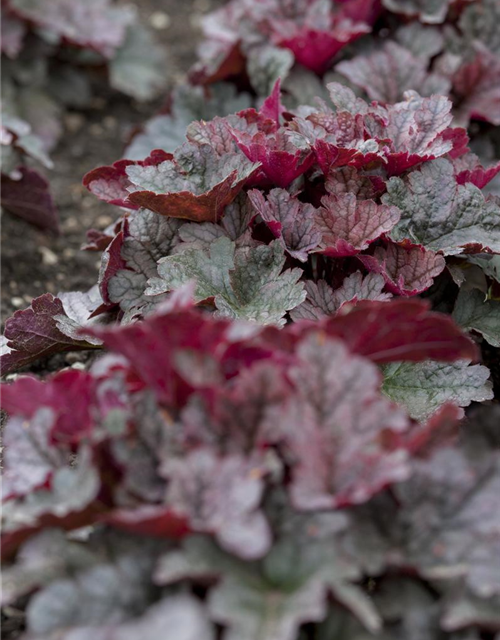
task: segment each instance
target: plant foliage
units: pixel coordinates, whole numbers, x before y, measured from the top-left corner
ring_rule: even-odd
[[[42,295],[6,322],[1,362],[4,375],[28,370],[38,359],[73,350],[93,350],[88,368],[63,370],[44,379],[16,374],[3,386],[2,405],[9,417],[5,427],[3,526],[4,604],[26,603],[26,640],[157,640],[161,637],[237,640],[491,640],[500,630],[500,416],[496,403],[500,333],[500,201],[493,186],[500,167],[485,150],[483,133],[497,123],[495,76],[499,53],[495,2],[328,0],[232,0],[205,21],[207,40],[191,78],[200,85],[176,90],[170,113],[158,115],[131,143],[129,157],[91,171],[83,179],[91,194],[117,208],[117,219],[107,230],[89,230],[87,249],[102,252],[99,282],[89,291]],[[104,56],[121,22],[117,18],[103,40],[92,44]],[[79,31],[80,46],[98,31]],[[15,0],[26,11],[36,11],[38,4]],[[468,130],[462,127],[472,120],[489,122]],[[390,26],[383,46],[380,24]]]
[[[29,164],[34,161],[49,169],[53,166],[48,155],[65,132],[62,121],[64,108],[85,108],[91,103],[93,84],[92,68],[97,74],[104,66],[111,88],[140,100],[150,100],[164,88],[163,57],[161,49],[155,44],[149,31],[137,21],[134,8],[123,4],[119,6],[111,0],[5,0],[1,4],[2,28],[2,126],[1,133],[2,155],[2,207],[42,229],[55,233],[59,231],[57,212],[46,179]]]

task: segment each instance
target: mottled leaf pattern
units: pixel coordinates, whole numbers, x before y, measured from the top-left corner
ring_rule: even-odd
[[[408,239],[434,251],[441,251],[447,255],[459,254],[463,252],[470,253],[491,252],[500,251],[500,207],[494,198],[486,199],[477,187],[469,183],[462,185],[457,184],[452,164],[443,158],[423,165],[420,171],[412,172],[407,179],[393,178],[387,184],[388,194],[382,197],[384,203],[398,207],[401,212],[401,220],[391,232],[391,237],[396,241]]]
[[[491,383],[488,382],[489,372],[487,368],[480,365],[470,365],[466,362],[447,364],[429,361],[420,363],[393,363],[384,367],[384,375],[383,392],[390,398],[406,407],[409,413],[413,418],[421,420],[427,418],[445,402],[451,402],[463,407],[467,406],[473,401],[483,401],[493,398]]]

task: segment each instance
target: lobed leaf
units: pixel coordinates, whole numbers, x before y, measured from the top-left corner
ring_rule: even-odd
[[[491,384],[488,380],[490,371],[485,367],[480,365],[470,365],[466,361],[457,363],[447,364],[429,361],[420,363],[392,363],[384,367],[384,375],[383,392],[392,400],[401,404],[406,407],[410,416],[419,420],[427,419],[435,411],[446,402],[452,402],[457,405],[463,407],[469,406],[472,401],[480,402],[492,399],[493,393]]]

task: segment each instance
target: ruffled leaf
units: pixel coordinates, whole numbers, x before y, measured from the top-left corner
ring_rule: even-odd
[[[244,318],[264,323],[283,323],[282,319],[286,311],[293,308],[302,302],[305,296],[302,285],[298,281],[301,275],[300,270],[295,269],[282,272],[285,261],[279,241],[275,241],[269,246],[265,246],[242,248],[235,251],[235,244],[225,237],[221,237],[211,245],[209,254],[195,249],[187,249],[183,253],[160,260],[158,268],[159,277],[149,280],[148,295],[155,295],[175,289],[193,279],[197,282],[195,297],[198,301],[215,298],[215,304],[221,315],[237,318]]]
[[[333,340],[321,340],[321,336],[312,334],[298,348],[300,363],[289,372],[296,388],[296,394],[290,402],[290,409],[280,420],[278,424],[284,434],[292,467],[291,497],[296,508],[304,510],[331,509],[364,502],[388,484],[407,478],[409,471],[405,452],[385,445],[380,433],[403,432],[410,427],[405,413],[386,400],[380,393],[381,378],[377,368],[365,359],[350,354],[340,342]],[[360,406],[369,407],[368,411],[352,411],[352,397]]]
[[[249,191],[248,196],[255,210],[267,224],[275,237],[279,238],[285,250],[292,256],[303,262],[307,261],[308,253],[316,248],[321,239],[321,233],[315,224],[314,216],[315,210],[312,205],[300,202],[297,198],[292,196],[286,191],[282,189],[272,189],[266,199],[259,190]]]
[[[308,320],[319,320],[327,316],[335,314],[344,303],[352,301],[365,300],[389,300],[392,294],[383,292],[385,284],[384,278],[377,274],[370,274],[363,276],[360,272],[356,272],[344,279],[341,286],[334,290],[324,280],[304,282],[307,295],[306,300],[292,311],[290,315],[294,321],[303,319]]]
[[[315,212],[315,221],[317,230],[321,233],[321,241],[318,251],[330,257],[341,257],[355,255],[368,247],[370,243],[391,230],[398,223],[400,215],[398,209],[393,206],[378,205],[372,200],[357,200],[355,194],[348,193],[340,196],[334,195],[324,196],[321,201],[322,206]]]
[[[486,367],[479,365],[470,365],[466,362],[447,364],[429,361],[420,363],[393,363],[384,367],[384,380],[382,391],[393,401],[403,405],[408,411],[411,417],[420,420],[426,419],[448,401],[462,407],[469,406],[472,401],[481,402],[493,398],[492,386],[488,379],[489,371]]]
[[[359,255],[358,258],[369,271],[383,275],[387,289],[392,293],[403,296],[411,296],[419,294],[431,287],[434,279],[445,269],[446,262],[443,256],[427,250],[419,246],[401,246],[390,242],[386,247],[376,247],[372,255]]]
[[[500,347],[500,302],[493,300],[485,300],[485,296],[478,290],[475,289],[470,291],[464,290],[460,291],[455,306],[453,313],[453,317],[457,324],[466,330],[475,331],[481,334],[488,343],[495,347]]]
[[[415,56],[407,49],[394,42],[388,42],[381,51],[373,52],[365,56],[359,56],[349,61],[342,62],[336,66],[336,71],[345,76],[349,81],[363,89],[371,99],[384,103],[396,103],[404,98],[404,93],[409,90],[415,91],[422,96],[430,96],[436,94],[447,95],[451,87],[451,83],[446,77],[427,72],[427,60],[423,60]]]
[[[406,180],[399,178],[391,178],[387,184],[387,195],[383,196],[382,201],[397,207],[401,210],[401,220],[391,232],[391,236],[395,241],[409,240],[434,251],[440,251],[447,255],[463,253],[500,252],[500,207],[494,198],[485,198],[479,189],[470,182],[460,186],[456,180],[453,165],[448,160],[439,159],[422,166],[421,170],[412,172]]]

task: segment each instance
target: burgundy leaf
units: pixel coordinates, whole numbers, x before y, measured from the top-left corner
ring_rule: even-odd
[[[279,126],[281,117],[285,111],[285,107],[282,105],[281,98],[281,79],[278,78],[271,93],[264,101],[259,111],[260,115],[264,118],[272,120]]]
[[[154,150],[149,157],[142,161],[120,160],[109,166],[103,166],[92,170],[85,174],[83,178],[83,184],[92,193],[97,197],[105,202],[122,207],[135,209],[137,207],[127,199],[129,195],[129,188],[131,184],[127,174],[127,167],[136,165],[143,166],[153,166],[172,158],[173,156],[160,150]]]
[[[29,309],[16,311],[12,317],[7,320],[5,327],[4,336],[6,340],[6,349],[0,359],[2,374],[5,375],[29,364],[43,357],[62,352],[95,348],[95,344],[88,343],[83,337],[79,340],[62,333],[58,327],[58,316],[65,316],[65,310],[60,299],[47,293],[33,300]]]
[[[465,62],[455,73],[452,78],[454,92],[460,97],[459,116],[466,124],[471,119],[485,121],[495,125],[500,125],[500,62],[499,58],[486,50],[482,49],[471,62]]]
[[[225,207],[233,201],[248,180],[254,176],[258,170],[258,166],[250,163],[240,154],[230,153],[220,156],[208,145],[201,146],[186,144],[178,149],[173,160],[166,160],[158,164],[148,165],[136,164],[127,168],[127,173],[131,183],[129,190],[128,202],[149,209],[167,217],[182,218],[199,222],[208,221],[215,222],[222,216]]]
[[[255,163],[260,163],[265,176],[276,186],[286,188],[298,177],[308,171],[314,160],[314,155],[305,138],[301,136],[297,139],[293,137],[289,131],[281,129],[274,134],[266,134],[262,131],[252,134],[232,128],[232,134],[238,146],[248,159]]]
[[[367,248],[369,244],[392,229],[399,220],[400,215],[397,208],[383,205],[378,205],[372,200],[357,200],[355,194],[347,193],[339,196],[333,194],[324,196],[321,201],[322,205],[315,213],[316,226],[322,236],[318,251],[330,257],[340,257],[354,255]]]
[[[190,531],[185,518],[178,515],[166,506],[150,505],[144,505],[137,508],[125,509],[115,509],[100,518],[103,522],[119,529],[144,536],[163,537],[175,539],[181,538]]]
[[[406,296],[412,296],[423,292],[433,284],[433,279],[443,271],[446,265],[444,257],[419,245],[414,246],[398,245],[390,242],[386,247],[376,247],[372,255],[359,255],[358,258],[369,271],[381,274],[384,278],[388,290],[397,295]]]
[[[186,350],[200,355],[205,354],[209,356],[215,353],[220,345],[224,343],[229,326],[227,321],[220,319],[214,322],[207,317],[190,311],[174,310],[169,313],[167,308],[167,313],[159,313],[148,317],[145,321],[133,325],[111,328],[93,328],[90,333],[101,338],[110,349],[127,357],[140,379],[154,391],[160,400],[170,404],[175,398],[181,405],[194,387],[176,369],[174,355],[177,351]]]
[[[119,270],[126,268],[126,263],[121,254],[126,232],[122,230],[116,235],[104,251],[102,255],[98,283],[103,302],[107,305],[113,305],[112,301],[109,296],[108,286],[111,279],[116,275]]]
[[[274,34],[274,41],[280,46],[290,49],[294,54],[296,61],[317,74],[322,74],[327,69],[332,58],[346,45],[368,32],[368,26],[360,23],[354,24],[349,21],[339,22],[335,21],[331,30],[315,29],[298,30],[290,35],[284,35],[288,28],[287,24],[280,25],[280,34]]]
[[[59,373],[43,382],[32,377],[20,377],[14,383],[3,386],[2,391],[1,406],[9,415],[29,419],[34,418],[36,412],[42,408],[49,408],[52,424],[48,433],[52,441],[69,442],[77,441],[90,430],[92,425],[91,410],[94,392],[94,378],[87,373],[76,370],[67,370]]]
[[[481,190],[500,172],[500,161],[493,165],[486,168],[482,166],[479,159],[475,154],[470,153],[456,158],[453,162],[457,182],[462,185],[468,182],[473,184]]]
[[[19,179],[15,179],[5,174],[1,173],[1,204],[7,210],[40,229],[59,234],[59,224],[58,213],[49,190],[49,184],[41,174],[34,170],[21,166],[17,171],[21,174]]]
[[[326,321],[324,326],[327,334],[342,338],[353,352],[363,355],[378,363],[403,360],[419,362],[428,359],[450,362],[459,359],[477,360],[477,347],[458,327],[449,316],[430,311],[427,303],[418,299],[412,300],[400,299],[389,303],[370,301],[360,301],[352,307],[344,305],[337,316]]]
[[[377,141],[372,139],[366,139],[363,116],[357,113],[342,110],[334,113],[325,106],[325,110],[313,113],[305,119],[298,117],[293,120],[290,126],[312,142],[317,161],[325,175],[337,167],[350,166],[358,168],[373,164],[379,164],[385,161],[383,156],[379,151],[379,145]]]

